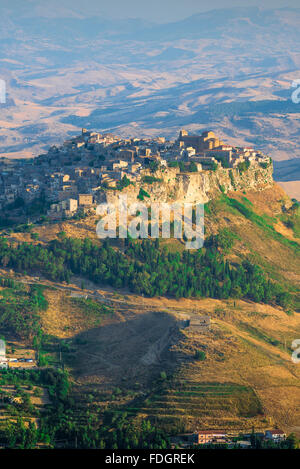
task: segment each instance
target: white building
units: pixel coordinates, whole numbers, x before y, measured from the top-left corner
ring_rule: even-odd
[[[275,442],[279,442],[286,439],[286,433],[283,431],[279,429],[274,429],[276,430],[267,430],[265,433],[265,438],[271,440],[272,440]]]
[[[8,367],[8,365],[6,355],[6,347],[5,342],[4,340],[0,340],[0,369],[7,369]]]

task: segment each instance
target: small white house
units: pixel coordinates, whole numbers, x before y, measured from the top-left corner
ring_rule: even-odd
[[[275,442],[279,442],[285,440],[286,438],[286,434],[283,430],[277,429],[273,430],[267,430],[265,433],[265,438],[269,440],[271,440]]]
[[[246,440],[239,440],[241,441],[237,441],[236,444],[242,449],[251,449],[251,442]]]

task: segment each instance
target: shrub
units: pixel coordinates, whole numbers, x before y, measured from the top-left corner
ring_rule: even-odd
[[[147,175],[143,177],[142,181],[147,184],[151,184],[155,182],[162,182],[162,179],[161,178],[157,178],[153,176],[147,176]]]
[[[206,359],[206,355],[204,351],[198,350],[196,350],[195,352],[195,356],[194,354],[196,360],[204,361]]]
[[[142,201],[144,200],[144,197],[146,197],[150,198],[150,195],[142,188],[141,187],[138,195],[137,198]]]
[[[250,166],[250,161],[248,160],[245,161],[238,164],[238,168],[240,172],[240,173],[244,172],[248,170]]]

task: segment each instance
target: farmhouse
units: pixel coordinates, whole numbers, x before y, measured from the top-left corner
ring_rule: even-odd
[[[224,431],[210,430],[204,430],[193,433],[191,438],[194,444],[208,444],[214,442],[222,442],[222,443],[226,442],[227,436],[226,432]]]
[[[265,433],[265,439],[275,441],[273,442],[278,442],[282,441],[286,439],[286,434],[283,430],[277,429],[273,430],[267,430]]]
[[[180,328],[189,328],[192,330],[197,330],[197,332],[205,332],[209,330],[210,330],[210,326],[211,322],[210,317],[206,315],[202,316],[198,316],[197,312],[192,316],[191,316],[187,314],[179,314],[178,317],[178,324]]]

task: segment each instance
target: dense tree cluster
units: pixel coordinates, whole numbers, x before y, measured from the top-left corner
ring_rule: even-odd
[[[53,281],[69,281],[72,274],[79,275],[96,283],[110,285],[116,288],[128,288],[134,292],[151,296],[157,296],[168,295],[178,297],[208,297],[226,299],[230,297],[239,298],[248,298],[256,302],[262,302],[269,303],[276,302],[280,305],[282,300],[287,303],[289,295],[280,286],[267,279],[262,269],[258,266],[246,261],[237,266],[232,265],[224,257],[220,250],[220,246],[228,250],[232,244],[232,239],[227,232],[222,232],[218,238],[208,240],[207,246],[197,251],[170,252],[165,248],[160,247],[159,240],[153,241],[147,240],[139,241],[125,240],[124,250],[113,248],[106,239],[100,246],[87,239],[82,240],[64,237],[52,241],[47,245],[23,243],[15,246],[9,245],[6,239],[0,239],[0,265],[12,268],[22,272],[33,272],[40,273]]]
[[[39,312],[47,309],[48,304],[43,294],[42,288],[38,286],[30,286],[28,289],[21,284],[17,284],[13,280],[7,279],[0,279],[0,284],[5,287],[9,288],[2,290],[2,298],[0,298],[0,328],[8,331],[21,337],[28,338],[32,338],[39,330]]]
[[[39,427],[32,423],[28,426],[25,426],[22,412],[17,412],[15,419],[0,422],[0,445],[10,448],[28,449],[37,447],[37,443],[46,447],[82,448],[115,449],[161,449],[169,447],[169,441],[163,430],[158,429],[148,420],[137,423],[124,412],[107,411],[99,414],[98,409],[89,408],[80,401],[75,401],[72,395],[72,387],[67,373],[60,370],[43,369],[45,370],[6,370],[0,376],[0,386],[8,384],[17,386],[21,385],[40,386],[48,390],[51,404],[39,415]]]

